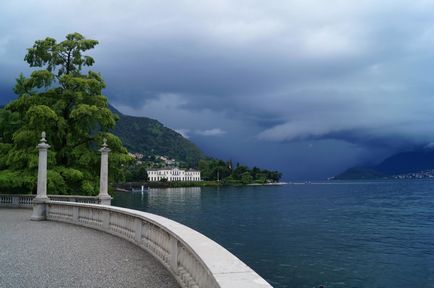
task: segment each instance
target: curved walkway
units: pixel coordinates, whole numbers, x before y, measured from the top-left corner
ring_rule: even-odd
[[[32,210],[16,209],[0,209],[0,287],[150,287],[179,287],[176,281],[166,269],[148,253],[127,241],[105,233],[90,229],[56,222],[39,221],[29,221]]]

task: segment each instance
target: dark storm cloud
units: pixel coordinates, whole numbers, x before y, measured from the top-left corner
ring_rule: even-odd
[[[407,1],[297,0],[247,1],[128,1],[128,5],[117,1],[47,1],[3,1],[0,13],[0,89],[4,103],[4,91],[10,90],[18,73],[29,71],[22,60],[26,50],[36,39],[51,36],[61,40],[66,33],[77,31],[101,43],[93,53],[96,60],[95,70],[102,72],[107,84],[106,93],[114,104],[124,112],[156,118],[208,148],[218,142],[223,154],[228,155],[236,151],[240,158],[251,159],[253,154],[265,164],[281,162],[280,166],[297,159],[296,153],[301,153],[308,164],[320,159],[319,154],[341,152],[342,164],[317,165],[329,171],[364,159],[380,151],[393,150],[434,141],[434,103],[433,99],[434,85],[434,2],[425,0]],[[266,152],[277,147],[281,154]],[[309,156],[315,149],[317,157]]]

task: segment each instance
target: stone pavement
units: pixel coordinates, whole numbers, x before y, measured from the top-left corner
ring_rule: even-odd
[[[32,209],[10,209],[0,208],[0,287],[142,287],[179,287],[176,281],[164,267],[148,253],[127,241],[102,232],[73,225],[48,221],[29,221]]]

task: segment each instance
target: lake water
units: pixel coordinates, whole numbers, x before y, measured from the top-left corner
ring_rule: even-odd
[[[350,183],[336,182],[317,184],[270,186],[204,188],[153,189],[144,193],[116,193],[113,205],[145,211],[165,216],[195,229],[222,245],[246,263],[275,287],[317,287],[321,285],[328,287],[400,287],[411,288],[434,287],[434,181],[386,181],[382,182],[358,182]]]

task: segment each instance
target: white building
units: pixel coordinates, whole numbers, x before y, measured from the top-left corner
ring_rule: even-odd
[[[175,168],[169,168],[171,169],[165,168],[167,169],[151,169],[147,170],[148,177],[149,181],[153,182],[155,181],[159,181],[164,178],[168,181],[201,181],[201,178],[200,171],[194,170],[186,170]]]

